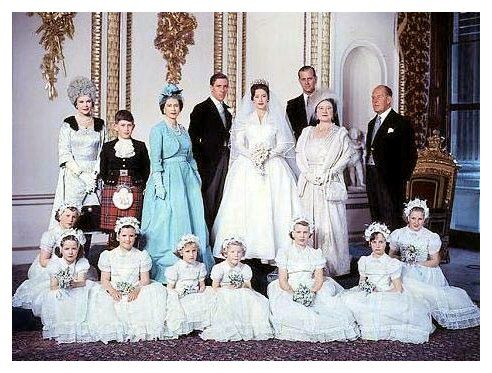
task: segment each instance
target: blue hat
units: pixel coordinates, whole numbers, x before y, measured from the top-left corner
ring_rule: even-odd
[[[166,98],[173,96],[179,95],[182,91],[178,86],[172,83],[167,83],[162,90],[159,95],[158,101],[160,106]]]

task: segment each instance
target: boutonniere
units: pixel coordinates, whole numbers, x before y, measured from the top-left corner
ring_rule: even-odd
[[[394,128],[390,127],[390,129],[389,127],[387,133],[389,134],[394,132]]]

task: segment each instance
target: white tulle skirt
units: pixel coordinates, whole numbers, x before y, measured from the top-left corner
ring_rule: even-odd
[[[169,330],[175,335],[180,335],[187,334],[194,330],[202,330],[211,325],[212,313],[215,302],[215,291],[210,287],[206,287],[204,292],[189,294],[181,298],[178,297],[178,293],[173,290],[168,290],[167,295],[167,308],[166,323]]]
[[[126,295],[119,301],[114,301],[112,297],[107,293],[101,285],[97,284],[91,289],[89,297],[88,318],[88,324],[92,340],[106,343],[112,340],[120,342],[131,341],[166,339],[174,337],[165,324],[166,312],[167,294],[166,289],[161,283],[151,282],[149,285],[143,286],[137,298],[129,303]]]
[[[271,320],[275,333],[275,338],[296,341],[303,341],[320,342],[353,340],[359,338],[359,330],[351,311],[344,305],[336,295],[344,289],[332,279],[327,277],[322,287],[317,293],[312,306],[307,307],[293,300],[292,295],[280,288],[279,280],[272,281],[268,287],[268,295],[270,303]]]
[[[59,343],[88,342],[92,340],[89,331],[87,319],[87,315],[89,292],[95,282],[87,280],[86,286],[67,290],[50,290],[46,295],[42,305],[41,318],[43,325],[43,337],[49,339],[54,339]]]
[[[402,273],[402,278],[405,288],[415,296],[426,300],[430,305],[433,318],[442,326],[449,329],[463,329],[480,325],[480,310],[472,301],[464,289],[453,287],[449,285],[440,267],[429,267],[418,265],[411,265],[405,264]]]
[[[212,316],[211,325],[204,330],[200,335],[201,338],[207,340],[215,340],[220,342],[244,340],[265,340],[273,337],[273,332],[269,320],[269,306],[267,298],[251,289],[245,288],[235,289],[221,288],[216,290],[215,302],[212,308]]]
[[[411,343],[423,343],[429,341],[429,336],[435,329],[432,323],[429,305],[425,300],[415,298],[409,292],[405,290],[401,293],[395,292],[375,292],[368,294],[358,290],[357,286],[341,294],[341,299],[345,304],[353,313],[360,329],[361,334],[361,338],[369,340],[394,340]]]

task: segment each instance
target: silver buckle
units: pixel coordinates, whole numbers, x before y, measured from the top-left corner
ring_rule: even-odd
[[[120,177],[121,176],[128,176],[128,170],[119,170]]]

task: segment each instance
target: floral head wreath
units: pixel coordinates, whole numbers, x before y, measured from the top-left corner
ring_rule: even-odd
[[[269,87],[269,82],[267,80],[263,79],[256,79],[251,82],[251,86],[257,84],[261,84],[266,86]]]
[[[81,209],[81,205],[77,203],[69,201],[65,201],[67,202],[64,202],[60,205],[59,206],[56,211],[60,214],[63,213],[64,210],[68,208],[76,208],[79,213]]]
[[[125,226],[132,226],[135,230],[136,234],[140,234],[140,222],[134,217],[119,217],[116,222],[114,231],[118,234],[119,234],[120,230]]]
[[[67,93],[68,97],[72,104],[75,104],[78,98],[82,96],[89,96],[95,104],[97,97],[97,89],[95,84],[89,79],[81,76],[76,76],[70,83],[67,89]]]
[[[167,83],[163,88],[159,95],[158,100],[160,106],[163,103],[165,99],[176,95],[181,95],[179,94],[183,91],[178,86],[172,83]]]
[[[199,237],[196,236],[192,234],[186,234],[182,236],[176,247],[175,254],[179,256],[179,251],[183,249],[187,244],[194,243],[198,246],[199,246]]]
[[[389,229],[384,223],[374,222],[373,221],[366,229],[364,233],[365,240],[369,242],[370,238],[373,233],[380,233],[384,236],[385,240],[387,239],[390,234],[391,233]]]
[[[404,215],[408,218],[413,208],[419,208],[423,209],[424,213],[424,219],[427,219],[429,216],[429,209],[427,206],[426,200],[416,198],[412,200],[405,204],[404,213]]]
[[[79,230],[71,228],[63,232],[62,234],[57,240],[56,246],[60,248],[61,248],[61,244],[64,238],[65,238],[69,236],[74,236],[79,244],[81,244],[86,241],[83,232]]]
[[[303,222],[307,223],[308,225],[310,235],[311,233],[312,235],[314,231],[314,227],[311,221],[308,219],[304,217],[298,217],[294,219],[293,219],[291,223],[290,232],[292,232],[295,230],[295,226],[300,223]]]
[[[222,250],[220,251],[224,252],[227,249],[229,245],[234,244],[236,244],[242,247],[245,254],[246,250],[246,247],[242,238],[231,236],[233,237],[231,237],[224,239],[222,246]]]

